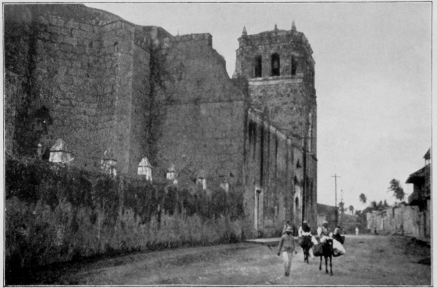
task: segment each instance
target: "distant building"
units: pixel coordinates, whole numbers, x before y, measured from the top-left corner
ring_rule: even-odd
[[[429,149],[424,157],[425,161],[425,166],[419,170],[411,174],[407,179],[406,183],[414,185],[414,191],[408,198],[408,203],[402,202],[394,206],[381,211],[371,211],[366,214],[367,218],[367,229],[375,230],[380,234],[399,234],[424,239],[429,241],[431,235],[430,186],[430,175],[431,155]]]
[[[424,156],[425,162],[425,166],[419,170],[411,174],[405,183],[413,184],[413,192],[408,198],[408,204],[413,205],[419,206],[420,210],[429,209],[430,191],[431,193],[430,184],[431,155],[430,148]]]
[[[336,223],[336,211],[338,211],[338,207],[322,204],[317,203],[317,226],[321,226],[324,220],[328,222],[330,226],[334,227]]]

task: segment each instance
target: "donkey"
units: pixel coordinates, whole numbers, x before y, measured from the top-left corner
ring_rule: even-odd
[[[329,257],[330,265],[330,273],[331,277],[333,275],[332,268],[332,259],[334,250],[333,245],[333,240],[331,239],[326,239],[324,243],[322,245],[322,254],[320,257],[320,261],[319,270],[322,270],[322,257],[326,258],[325,259],[325,264],[326,274],[328,274],[328,259]]]
[[[309,262],[309,250],[313,245],[312,241],[311,240],[311,236],[302,236],[302,239],[301,246],[303,250],[304,256],[304,262],[310,263]]]

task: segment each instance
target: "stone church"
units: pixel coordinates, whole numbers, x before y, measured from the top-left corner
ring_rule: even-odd
[[[139,171],[150,171],[144,180],[160,183],[170,180],[181,189],[201,189],[206,193],[213,193],[217,189],[223,189],[228,193],[241,193],[246,218],[257,231],[277,230],[286,220],[298,226],[304,218],[315,228],[317,211],[317,111],[314,81],[315,72],[311,46],[303,33],[297,31],[293,22],[290,30],[275,29],[257,34],[248,34],[245,27],[240,38],[234,75],[230,79],[226,71],[224,58],[213,49],[212,37],[209,33],[173,36],[162,28],[154,26],[138,26],[110,13],[80,5],[53,5],[5,5],[4,41],[5,45],[5,148],[8,155],[39,157],[50,160],[53,153],[68,153],[69,165],[132,177],[143,177]],[[54,151],[55,143],[62,143],[62,149]]]

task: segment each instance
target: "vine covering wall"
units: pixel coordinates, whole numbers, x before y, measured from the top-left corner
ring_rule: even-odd
[[[163,249],[182,246],[203,245],[236,242],[247,236],[250,230],[243,220],[242,196],[232,192],[226,193],[219,188],[210,195],[206,195],[202,190],[193,193],[163,184],[153,186],[144,180],[122,176],[115,178],[106,175],[32,159],[22,160],[7,158],[6,163],[6,201],[5,205],[6,263],[6,274],[20,271],[15,268],[32,267],[108,253]]]

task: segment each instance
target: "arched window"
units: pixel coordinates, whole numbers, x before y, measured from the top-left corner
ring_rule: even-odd
[[[254,64],[254,77],[257,78],[262,77],[262,55],[255,57]]]
[[[271,76],[280,76],[280,59],[279,54],[275,53],[271,55]]]
[[[291,75],[296,75],[296,74],[298,63],[294,55],[292,55],[291,60]]]
[[[295,202],[296,209],[300,208],[299,207],[299,199],[300,198],[296,197]]]

